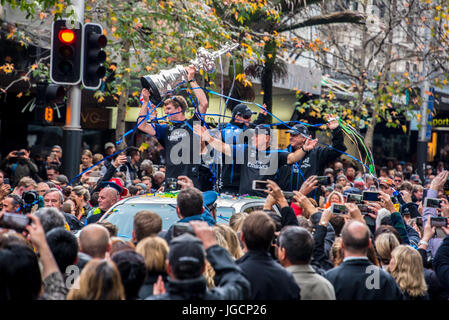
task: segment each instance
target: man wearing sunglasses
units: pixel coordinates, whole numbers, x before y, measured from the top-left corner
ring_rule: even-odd
[[[224,126],[221,131],[222,141],[227,144],[234,145],[245,142],[239,140],[243,132],[250,128],[254,128],[256,125],[264,123],[267,112],[262,109],[257,118],[252,124],[251,119],[252,115],[257,113],[251,110],[246,104],[237,104],[232,111],[232,120]],[[234,158],[226,157],[222,166],[221,179],[221,192],[225,192],[233,194],[239,193],[241,165],[236,163],[235,155],[234,153]]]
[[[327,116],[328,128],[332,130],[332,149],[328,147],[316,147],[306,153],[302,160],[291,165],[285,165],[280,168],[277,177],[277,181],[282,190],[287,191],[299,190],[303,182],[312,175],[322,176],[328,163],[337,159],[342,154],[334,149],[345,152],[347,147],[344,144],[344,138],[342,130],[339,126],[338,119],[335,117]],[[287,131],[290,135],[289,140],[290,144],[287,148],[288,153],[299,149],[303,148],[307,140],[311,138],[308,128],[301,124],[295,124],[292,129]],[[319,197],[319,191],[314,191],[308,196],[315,197]]]

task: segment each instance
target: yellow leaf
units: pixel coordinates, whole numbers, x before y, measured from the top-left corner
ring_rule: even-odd
[[[402,125],[402,129],[405,134],[407,131],[407,127],[404,125]]]
[[[104,96],[100,96],[102,97],[99,97],[98,102],[101,103],[105,100]]]
[[[16,97],[18,98],[22,97],[23,93],[21,92],[17,94]]]

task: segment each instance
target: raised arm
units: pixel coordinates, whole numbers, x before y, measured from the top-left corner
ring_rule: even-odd
[[[200,136],[201,140],[206,142],[215,149],[215,150],[228,156],[232,156],[232,148],[230,145],[223,142],[211,136],[206,128],[199,125],[194,125],[194,133]]]
[[[205,114],[207,112],[208,106],[208,102],[207,97],[203,90],[196,81],[194,76],[196,71],[195,67],[192,65],[188,66],[190,67],[186,67],[187,75],[187,79],[190,84],[191,87],[193,92],[198,100],[198,109],[201,114]]]
[[[318,139],[307,139],[303,147],[289,154],[287,158],[287,164],[291,164],[295,163],[304,158],[307,152],[312,150],[316,145],[318,143]]]
[[[148,90],[144,88],[143,90],[142,88],[142,95],[144,100],[141,109],[139,113],[138,123],[142,122],[141,123],[138,127],[140,130],[153,136],[157,134],[154,128],[146,121],[142,121],[144,117],[146,117],[148,110],[149,100],[150,94]]]

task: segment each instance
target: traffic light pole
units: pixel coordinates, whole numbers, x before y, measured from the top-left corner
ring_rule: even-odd
[[[82,138],[82,130],[80,125],[81,103],[81,90],[80,85],[74,85],[70,91],[69,101],[67,105],[66,114],[66,123],[63,129],[63,173],[68,177],[69,181],[75,177],[79,173],[80,153]]]
[[[418,136],[417,149],[417,172],[422,182],[424,182],[425,176],[425,169],[427,160],[428,148],[428,144],[431,128],[427,127],[431,124],[428,124],[429,116],[428,112],[429,98],[428,94],[430,90],[429,71],[429,62],[427,56],[423,63],[423,69],[422,74],[424,77],[421,88],[421,92],[422,102],[420,109],[420,127]],[[429,44],[431,35],[429,27],[426,27],[425,34],[425,47],[426,53],[429,49]]]
[[[69,99],[66,111],[66,122],[63,131],[63,173],[67,176],[70,182],[79,173],[79,169],[82,137],[82,131],[80,123],[81,113],[81,88],[79,84],[72,86],[69,95]],[[84,0],[73,0],[73,5],[78,21],[83,23],[84,19]]]

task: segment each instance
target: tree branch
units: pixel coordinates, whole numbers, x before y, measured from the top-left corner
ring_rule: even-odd
[[[339,23],[348,23],[363,24],[365,23],[365,19],[364,15],[358,12],[348,11],[343,12],[339,12],[323,15],[312,17],[302,22],[296,24],[290,25],[282,25],[277,28],[276,31],[279,32],[289,31],[301,28],[320,25],[326,24]]]

